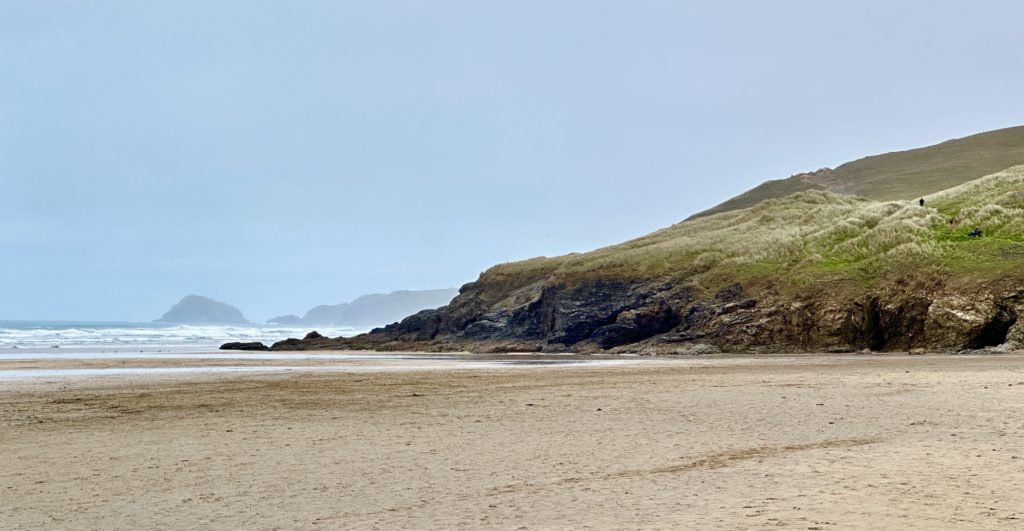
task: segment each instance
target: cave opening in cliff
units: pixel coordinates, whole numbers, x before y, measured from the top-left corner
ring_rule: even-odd
[[[967,343],[966,347],[970,349],[979,349],[992,346],[997,346],[1005,343],[1007,335],[1010,329],[1017,321],[1017,316],[1014,310],[1007,308],[999,308],[997,312],[992,316],[981,330]]]
[[[866,323],[865,324],[865,334],[867,342],[866,346],[872,351],[880,351],[884,350],[886,343],[886,336],[885,331],[881,323],[881,313],[878,299],[873,299],[868,306]]]

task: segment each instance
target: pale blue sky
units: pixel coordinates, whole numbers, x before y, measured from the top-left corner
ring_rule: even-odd
[[[871,154],[912,147],[1024,122],[1024,47],[1019,42],[1024,10],[1017,2],[866,1],[634,2],[560,1],[513,2],[173,1],[0,1],[0,319],[154,319],[186,293],[200,293],[238,305],[251,320],[346,300],[365,293],[462,285],[494,263],[592,249],[667,226],[761,182]]]

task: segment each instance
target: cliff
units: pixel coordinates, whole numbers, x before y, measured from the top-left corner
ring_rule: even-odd
[[[444,308],[423,311],[368,334],[346,339],[312,338],[274,344],[275,350],[328,348],[394,350],[545,351],[671,353],[741,352],[962,350],[998,346],[1018,348],[1024,336],[1024,256],[1024,166],[1016,166],[930,194],[917,194],[912,182],[897,183],[909,194],[905,199],[883,201],[818,189],[761,201],[752,206],[698,217],[634,240],[585,253],[502,264],[483,272]],[[957,147],[960,157],[981,156]],[[823,182],[832,177],[826,173],[815,177]]]

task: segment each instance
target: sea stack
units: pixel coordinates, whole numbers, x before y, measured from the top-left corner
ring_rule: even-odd
[[[250,323],[245,318],[240,310],[226,303],[197,295],[188,295],[172,307],[159,319],[154,322],[161,323],[186,324],[221,324],[246,325]]]

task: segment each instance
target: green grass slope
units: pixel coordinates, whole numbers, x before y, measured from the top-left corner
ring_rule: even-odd
[[[833,170],[817,174],[802,174],[783,179],[766,182],[740,195],[710,209],[694,215],[691,219],[750,207],[764,200],[779,198],[801,191],[820,190],[857,195],[876,200],[914,199],[953,187],[1013,166],[1024,164],[1024,125],[974,135],[923,148],[868,157],[844,164]]]
[[[967,273],[979,279],[1024,271],[1024,164],[927,196],[927,205],[921,208],[915,200],[879,201],[820,190],[799,192],[784,198],[766,200],[750,208],[688,220],[631,241],[585,253],[502,264],[484,273],[491,279],[555,278],[569,284],[600,278],[617,279],[671,278],[733,281],[761,277],[782,278],[795,287],[822,280],[870,283],[881,273],[903,267],[928,267],[952,274]],[[975,228],[983,230],[983,238],[973,238],[968,235]]]

